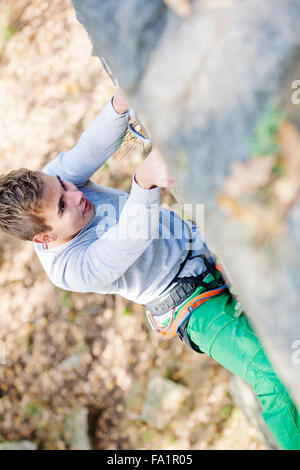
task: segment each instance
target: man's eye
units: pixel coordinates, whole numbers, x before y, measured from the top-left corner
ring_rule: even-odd
[[[65,204],[62,200],[61,207],[61,212],[64,212],[65,208]]]

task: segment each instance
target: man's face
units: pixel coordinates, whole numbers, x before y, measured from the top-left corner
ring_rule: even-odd
[[[87,200],[81,191],[72,183],[62,179],[58,176],[43,175],[47,190],[44,203],[44,208],[42,214],[45,218],[48,225],[52,227],[52,234],[56,235],[58,243],[63,243],[72,239],[93,217],[95,213],[95,208],[93,203]]]

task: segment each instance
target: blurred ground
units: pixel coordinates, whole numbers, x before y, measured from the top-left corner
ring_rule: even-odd
[[[131,304],[117,296],[85,295],[66,292],[52,286],[38,262],[32,244],[17,241],[0,234],[0,293],[1,297],[0,338],[6,345],[6,365],[0,365],[0,440],[31,439],[42,449],[68,449],[69,445],[65,429],[66,416],[79,404],[88,406],[91,441],[94,449],[265,449],[240,410],[234,407],[228,391],[229,374],[207,356],[196,354],[178,341],[163,343],[150,330],[141,307]],[[10,7],[2,0],[0,4],[0,173],[24,166],[33,169],[39,169],[61,151],[73,146],[81,134],[112,94],[114,89],[102,70],[98,59],[91,57],[89,39],[75,17],[69,0],[37,1],[15,0]],[[159,375],[186,385],[192,392],[192,406],[190,411],[174,420],[165,431],[158,431],[138,419],[146,394],[147,382],[154,375]],[[129,191],[132,171],[141,151],[140,146],[129,142],[92,177],[97,182]],[[62,362],[69,357],[75,358],[76,366],[67,366]],[[172,197],[165,191],[164,202],[172,204]]]

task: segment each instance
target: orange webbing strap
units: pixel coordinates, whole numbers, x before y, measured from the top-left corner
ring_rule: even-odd
[[[222,265],[218,263],[216,263],[216,270],[217,270],[223,274],[224,276],[225,272],[224,269]]]
[[[165,340],[169,340],[177,335],[177,331],[179,327],[190,314],[198,307],[206,302],[210,299],[220,294],[227,286],[229,285],[225,284],[220,287],[209,291],[203,292],[199,295],[196,296],[186,303],[182,309],[178,313],[175,319],[168,328],[160,330],[160,334]]]

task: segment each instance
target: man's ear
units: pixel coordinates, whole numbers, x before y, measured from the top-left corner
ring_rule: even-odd
[[[57,235],[54,233],[39,233],[33,237],[33,241],[36,243],[49,243],[54,241],[57,239]]]

